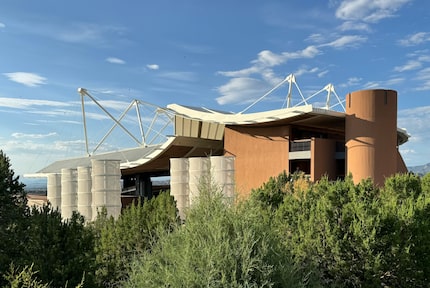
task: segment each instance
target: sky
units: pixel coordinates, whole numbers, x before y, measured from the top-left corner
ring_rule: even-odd
[[[294,74],[302,95],[307,98],[331,83],[341,100],[348,93],[359,90],[379,88],[396,90],[398,94],[398,127],[406,129],[412,137],[399,149],[408,167],[430,163],[429,134],[430,111],[430,2],[425,0],[331,0],[327,1],[277,0],[209,1],[199,0],[115,1],[111,0],[75,1],[42,0],[38,1],[2,0],[0,6],[0,148],[9,157],[16,175],[31,174],[60,159],[87,155],[82,113],[82,102],[85,109],[88,145],[91,151],[114,123],[88,96],[81,97],[77,88],[82,87],[117,120],[134,99],[164,107],[172,103],[233,112],[242,111],[289,75]],[[97,152],[137,146],[135,142],[120,127],[116,127]],[[289,84],[282,86],[254,106],[249,112],[283,108]],[[132,108],[120,122],[134,133],[140,131]],[[155,112],[143,105],[141,116],[144,127],[149,128]],[[293,99],[301,99],[299,90],[293,85]],[[315,105],[323,103],[326,94],[322,93],[321,99],[315,98]],[[154,124],[156,132],[168,133]]]

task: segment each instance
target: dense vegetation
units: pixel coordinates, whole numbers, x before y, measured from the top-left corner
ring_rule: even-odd
[[[87,224],[83,217],[77,214],[67,221],[62,220],[59,212],[48,205],[41,209],[27,208],[23,186],[14,174],[7,157],[0,150],[0,255],[0,287],[430,287],[430,174],[420,177],[413,174],[396,175],[387,179],[384,187],[375,188],[369,179],[355,185],[349,177],[341,181],[330,181],[323,179],[316,183],[310,183],[300,174],[288,175],[284,173],[270,179],[261,188],[253,190],[248,200],[239,203],[224,199],[221,189],[209,179],[202,181],[199,198],[188,211],[185,224],[179,223],[174,199],[166,191],[156,198],[132,205],[116,220],[101,213],[96,221]]]

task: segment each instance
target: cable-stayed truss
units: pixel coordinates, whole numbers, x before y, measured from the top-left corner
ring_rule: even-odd
[[[344,108],[343,101],[339,97],[336,92],[333,84],[327,84],[324,88],[305,98],[297,82],[294,74],[290,74],[284,79],[279,83],[272,88],[262,96],[256,100],[242,111],[238,112],[238,114],[242,114],[271,94],[276,90],[281,87],[288,82],[288,92],[284,102],[281,108],[287,108],[296,107],[302,105],[306,105],[310,104],[310,100],[316,96],[326,91],[327,93],[325,104],[324,108],[330,110],[338,106],[341,106],[343,113],[345,110],[345,106]],[[298,103],[292,106],[293,91],[294,86],[302,99]],[[336,100],[335,104],[331,105],[333,98],[333,94]]]
[[[155,141],[161,137],[166,141],[167,137],[163,132],[174,123],[174,112],[168,109],[166,109],[150,103],[135,99],[131,101],[131,102],[118,118],[114,117],[107,109],[102,106],[100,102],[95,99],[85,88],[79,88],[78,91],[81,97],[81,103],[86,152],[88,156],[95,154],[100,147],[118,126],[120,128],[139,146],[147,146],[160,143],[155,143]],[[114,122],[112,126],[98,142],[94,149],[90,152],[89,145],[85,107],[85,97],[87,97],[109,118]],[[138,136],[134,135],[128,128],[123,125],[121,121],[125,118],[134,107],[136,114],[136,118],[139,128],[140,135]],[[141,107],[149,107],[155,111],[154,115],[148,126],[144,127],[142,119]]]

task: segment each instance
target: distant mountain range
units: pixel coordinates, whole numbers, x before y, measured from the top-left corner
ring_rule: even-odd
[[[430,173],[430,163],[427,163],[427,164],[416,166],[408,167],[408,169],[409,171],[420,175],[424,175],[428,173]]]

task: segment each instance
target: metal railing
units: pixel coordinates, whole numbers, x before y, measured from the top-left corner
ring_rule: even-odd
[[[303,141],[294,141],[290,142],[290,152],[306,151],[310,151],[311,149],[311,140],[307,140]]]

